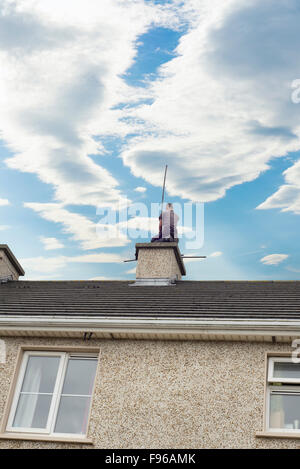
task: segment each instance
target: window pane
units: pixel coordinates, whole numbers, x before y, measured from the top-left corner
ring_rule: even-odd
[[[86,397],[62,397],[60,403],[57,418],[55,429],[55,433],[86,434],[87,425],[90,403],[90,398]]]
[[[300,379],[300,364],[289,362],[275,362],[274,365],[274,377],[279,378],[287,378]]]
[[[21,394],[19,400],[13,424],[13,427],[36,428],[46,428],[49,411],[51,403],[52,395],[41,395]]]
[[[68,363],[67,370],[62,393],[63,394],[91,395],[96,371],[97,363],[97,359],[79,359],[71,358]]]
[[[270,399],[270,428],[295,429],[300,429],[300,395],[289,395],[271,394]]]
[[[46,356],[30,356],[28,360],[26,369],[25,376],[22,387],[21,392],[29,392],[52,393],[54,389],[56,378],[60,360],[60,357],[52,356],[54,357]]]

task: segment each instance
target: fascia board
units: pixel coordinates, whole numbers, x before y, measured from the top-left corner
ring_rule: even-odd
[[[111,332],[116,332],[167,333],[200,333],[207,334],[212,333],[229,334],[262,335],[268,333],[271,335],[288,335],[300,333],[300,321],[290,320],[279,321],[271,320],[212,320],[177,318],[123,318],[119,317],[115,318],[110,318],[80,317],[72,318],[69,316],[32,316],[28,317],[17,315],[11,316],[0,316],[0,330],[11,330],[15,329],[34,330],[47,330],[76,331],[89,330]]]

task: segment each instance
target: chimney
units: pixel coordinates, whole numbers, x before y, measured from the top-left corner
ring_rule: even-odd
[[[9,280],[18,280],[20,276],[24,276],[25,272],[15,257],[12,252],[6,244],[0,244],[0,283],[6,282]]]
[[[137,265],[136,272],[136,281],[134,285],[171,285],[176,283],[176,280],[180,280],[182,276],[186,275],[186,272],[180,251],[177,242],[156,242],[152,243],[136,243],[136,250]]]

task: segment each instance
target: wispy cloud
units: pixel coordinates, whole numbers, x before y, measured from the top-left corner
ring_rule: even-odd
[[[0,206],[5,206],[10,205],[10,203],[8,199],[0,199]]]
[[[78,256],[67,256],[45,257],[42,256],[30,258],[24,258],[20,259],[20,263],[25,268],[26,274],[30,274],[33,272],[39,272],[43,274],[48,273],[53,273],[58,271],[65,267],[70,263],[95,263],[99,264],[108,263],[121,263],[123,259],[122,259],[120,255],[111,253],[97,253],[95,254],[84,255]]]
[[[223,255],[224,254],[220,251],[217,251],[212,253],[207,257],[219,257]]]
[[[6,64],[5,73],[0,74],[0,85],[3,91],[0,116],[1,135],[15,155],[6,162],[12,168],[37,174],[43,182],[54,185],[56,201],[65,204],[88,204],[97,206],[115,204],[123,195],[114,176],[88,155],[104,153],[101,139],[94,140],[93,136],[113,135],[121,137],[134,134],[121,156],[135,176],[144,177],[150,184],[161,185],[161,167],[169,162],[168,193],[193,200],[210,201],[223,196],[230,187],[256,178],[268,168],[268,161],[275,156],[281,156],[300,147],[299,138],[300,114],[290,100],[291,77],[295,78],[298,72],[299,14],[295,0],[279,3],[275,0],[243,2],[236,0],[221,2],[214,0],[195,2],[186,0],[179,6],[177,2],[164,6],[141,1],[120,3],[103,0],[99,16],[99,4],[78,0],[66,16],[66,3],[22,1],[22,11],[6,0],[2,0],[0,55]],[[176,28],[182,21],[190,25],[181,38],[174,57],[160,67],[159,76],[142,89],[129,87],[122,77],[135,60],[137,39],[155,24]],[[151,98],[152,104],[138,104],[141,96]],[[117,106],[121,103],[137,104],[121,109]],[[258,46],[268,37],[268,48]],[[122,16],[122,23],[115,21]]]
[[[45,237],[41,236],[40,239],[44,246],[45,250],[53,250],[60,249],[64,248],[64,244],[55,238],[51,237]]]
[[[100,155],[107,153],[100,138],[109,134],[122,138],[132,131],[132,127],[126,121],[124,111],[117,108],[120,103],[137,102],[149,92],[128,86],[122,77],[133,63],[137,53],[136,43],[139,37],[154,25],[177,27],[180,22],[175,7],[137,0],[133,2],[120,2],[85,0],[73,1],[71,11],[68,2],[52,0],[37,1],[23,0],[18,4],[9,0],[0,0],[0,59],[6,66],[0,70],[0,89],[1,93],[0,122],[1,138],[13,155],[5,160],[8,167],[16,170],[35,174],[43,182],[52,186],[54,190],[54,201],[61,207],[68,205],[113,206],[125,199],[117,179],[101,165]],[[65,230],[81,243],[84,250],[108,245],[94,239],[94,225],[83,217],[65,209],[66,224],[54,209],[39,209],[30,205],[43,217],[62,224]],[[109,246],[120,245],[112,238]],[[0,205],[7,204],[6,199],[0,199]]]
[[[113,277],[107,276],[100,276],[96,277],[93,277],[88,280],[101,281],[106,281],[119,280],[121,279]]]
[[[136,267],[132,267],[134,268],[128,270],[127,272],[126,270],[126,274],[131,274],[129,275],[134,274],[136,274]]]
[[[291,82],[299,77],[300,63],[300,12],[297,0],[242,1],[238,0],[188,0],[158,3],[140,0],[124,2],[77,0],[70,5],[66,0],[21,1],[0,0],[0,61],[6,65],[0,69],[0,138],[10,152],[4,163],[11,169],[32,174],[52,189],[53,198],[47,203],[39,203],[38,198],[26,199],[25,205],[43,219],[53,223],[83,250],[125,246],[130,243],[127,236],[113,237],[114,227],[108,226],[110,236],[101,238],[97,232],[98,223],[85,206],[113,206],[126,198],[121,182],[124,176],[110,164],[106,136],[117,140],[117,152],[132,174],[160,188],[164,164],[169,164],[167,187],[169,195],[196,201],[213,201],[224,196],[231,187],[253,180],[269,169],[270,161],[300,149],[300,107],[291,102]],[[137,59],[142,36],[160,26],[178,30],[184,24],[178,46],[169,52],[167,60],[139,87],[129,86],[126,76]],[[284,184],[259,205],[259,209],[277,208],[300,214],[300,161],[284,172]],[[49,260],[49,268],[70,263],[63,256]],[[144,182],[139,181],[131,183],[137,194],[145,193]],[[144,220],[131,219],[129,227],[143,226]],[[149,222],[152,232],[157,232],[157,219]],[[8,199],[0,199],[1,207],[9,204]]]
[[[300,214],[300,162],[298,162],[283,172],[285,182],[276,192],[269,197],[261,204],[256,208],[261,210],[268,209],[281,209],[281,211],[286,212],[290,211],[296,214]]]
[[[64,233],[69,234],[71,239],[79,242],[80,246],[83,250],[95,249],[103,247],[123,246],[129,243],[129,241],[125,235],[121,233],[117,238],[110,236],[101,236],[97,231],[97,222],[94,222],[85,216],[77,213],[72,212],[64,207],[60,204],[34,203],[25,203],[24,206],[33,210],[39,214],[43,218],[49,221],[59,224],[62,228]],[[109,230],[114,234],[114,227],[106,224],[106,229]]]
[[[290,266],[286,267],[286,270],[296,273],[300,273],[300,269],[294,268]]]
[[[270,254],[272,255],[268,255],[260,259],[260,262],[266,265],[278,265],[289,257],[289,255],[285,254]]]
[[[168,190],[171,195],[199,201],[212,201],[224,196],[229,188],[255,179],[268,169],[271,158],[283,156],[300,148],[300,108],[291,102],[291,81],[298,76],[300,63],[298,51],[300,43],[300,11],[295,0],[280,2],[275,0],[243,2],[239,0],[232,0],[227,2],[212,1],[184,2],[191,26],[181,38],[176,50],[177,56],[161,66],[159,77],[151,83],[152,104],[145,104],[131,110],[132,118],[140,121],[140,136],[130,142],[123,154],[123,159],[136,177],[143,177],[150,183],[159,186],[161,182],[161,167],[169,163],[168,180]],[[294,186],[299,179],[296,166],[290,173]],[[290,196],[296,204],[297,192],[295,186]]]
[[[144,187],[138,186],[140,187],[136,187],[134,190],[137,192],[141,193],[145,193],[147,189]]]
[[[0,111],[1,137],[15,155],[6,160],[8,167],[36,174],[42,181],[53,186],[56,200],[65,204],[104,206],[115,204],[123,196],[118,187],[118,181],[103,167],[89,156],[103,153],[104,149],[99,139],[94,140],[93,135],[117,134],[122,135],[127,133],[125,122],[120,121],[120,110],[111,111],[118,103],[132,98],[139,99],[139,91],[134,92],[121,77],[133,62],[136,52],[135,40],[154,23],[163,24],[176,23],[175,15],[162,6],[140,1],[126,3],[103,0],[100,4],[92,0],[78,0],[73,3],[71,12],[67,2],[22,0],[22,8],[10,0],[0,0],[0,58],[6,66],[0,73],[1,104]]]

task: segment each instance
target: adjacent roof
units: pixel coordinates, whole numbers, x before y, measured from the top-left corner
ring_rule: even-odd
[[[12,252],[8,246],[9,245],[4,244],[0,244],[0,250],[4,250],[5,253],[12,264],[21,277],[25,275],[25,272]]]
[[[103,317],[169,317],[245,319],[300,319],[300,281],[180,281],[174,286],[153,286],[129,288],[131,282],[125,281],[12,281],[5,284],[0,285],[0,315],[37,315]]]

